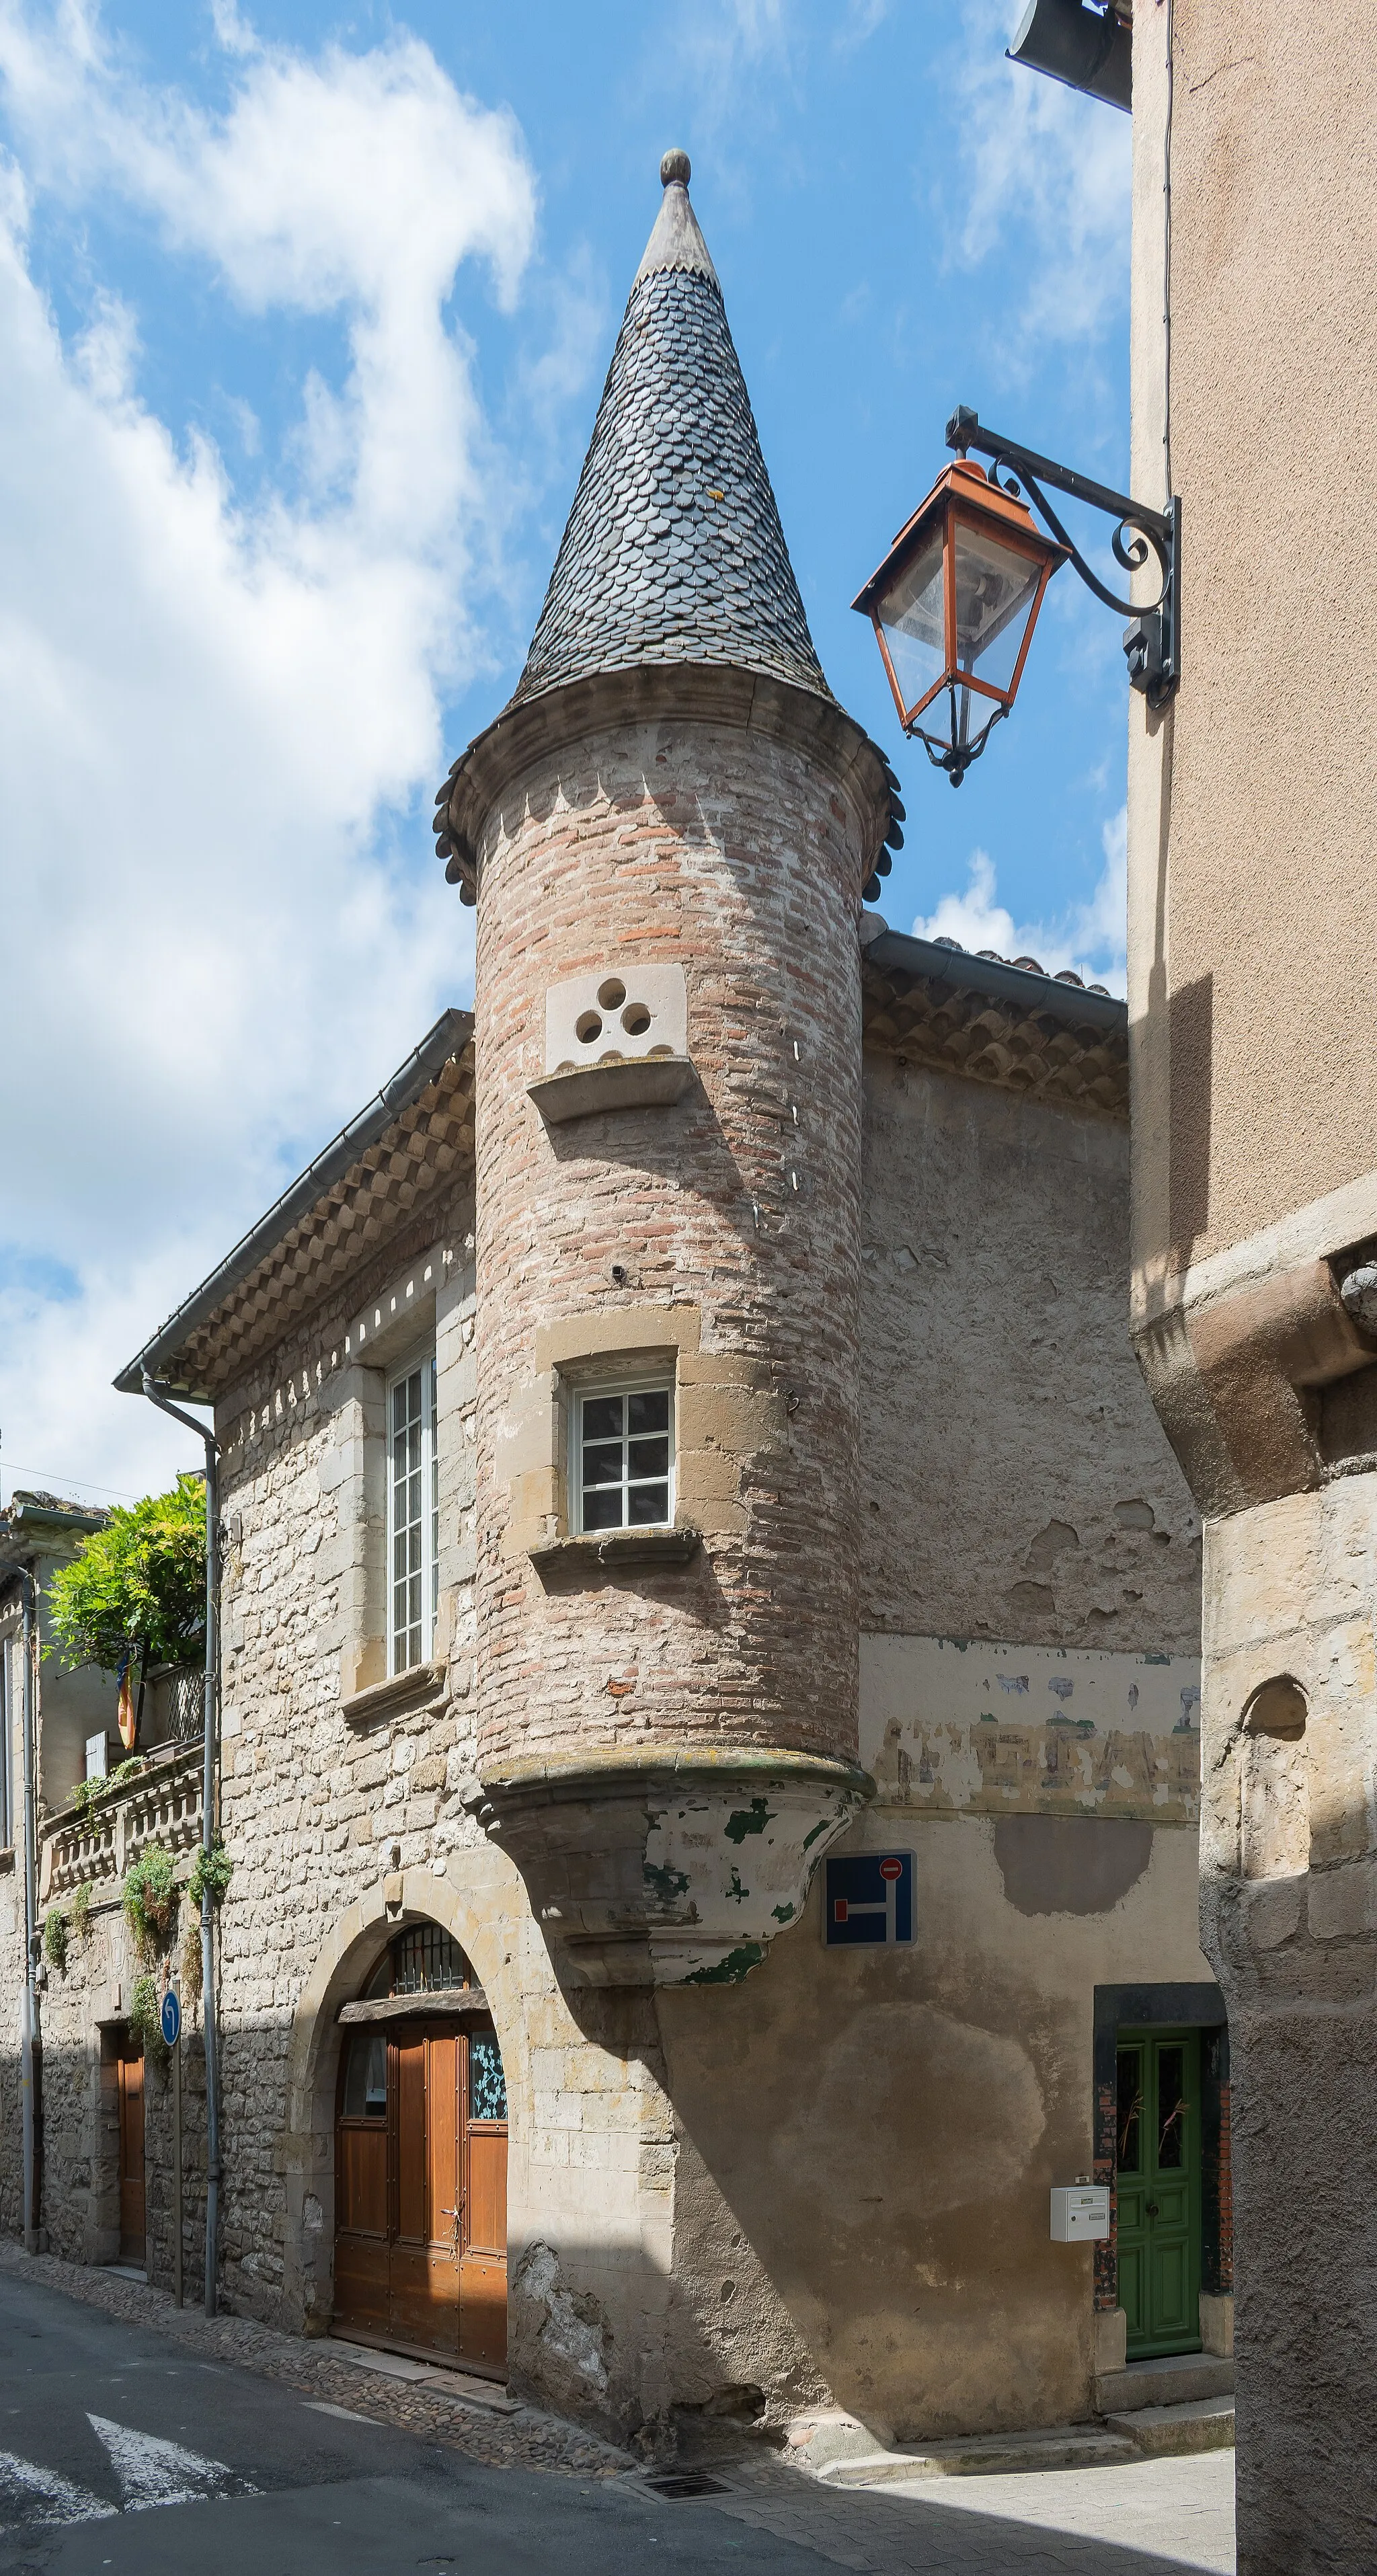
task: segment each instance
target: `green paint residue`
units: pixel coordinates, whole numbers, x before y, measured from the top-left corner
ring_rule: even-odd
[[[824,1817],[808,1834],[804,1839],[801,1849],[806,1852],[813,1842],[827,1829],[831,1819]]]
[[[785,1924],[794,1918],[795,1909],[792,1903],[786,1903],[773,1909],[773,1918],[781,1924]]]
[[[1170,1655],[1160,1652],[1147,1652],[1143,1659],[1145,1663],[1152,1665],[1168,1666],[1171,1661]]]
[[[738,1871],[733,1868],[727,1893],[739,1903],[744,1902],[748,1893],[743,1887],[740,1880]]]
[[[738,1810],[728,1818],[724,1830],[727,1837],[740,1845],[748,1835],[763,1833],[767,1824],[774,1819],[764,1797],[755,1797],[748,1809]]]
[[[997,1723],[993,1712],[980,1712],[979,1723]]]
[[[716,1965],[698,1970],[682,1981],[688,1985],[712,1985],[740,1982],[751,1969],[760,1962],[764,1954],[763,1945],[749,1942],[730,1952]]]
[[[645,1885],[667,1904],[687,1892],[690,1884],[688,1876],[668,1865],[655,1865],[645,1861],[643,1865],[643,1878]]]

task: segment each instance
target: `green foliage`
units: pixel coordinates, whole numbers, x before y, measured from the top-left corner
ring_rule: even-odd
[[[194,1918],[188,1924],[183,1943],[181,1961],[181,1995],[184,2006],[198,2003],[203,1991],[203,1965],[200,1926]]]
[[[54,1575],[50,1588],[50,1619],[60,1660],[69,1667],[89,1665],[116,1672],[132,1643],[145,1650],[151,1663],[197,1662],[204,1650],[206,1516],[204,1482],[184,1472],[170,1491],[112,1511],[105,1525],[82,1542],[77,1557]]]
[[[158,1985],[153,1975],[146,1973],[136,1979],[131,1994],[128,2018],[131,2029],[141,2037],[146,2057],[161,2065],[166,2063],[169,2052],[162,2034],[160,2015],[161,2000]]]
[[[139,1960],[150,1964],[164,1953],[170,1940],[177,1904],[173,1857],[161,1844],[149,1843],[126,1873],[122,1893],[123,1910]]]
[[[91,1881],[83,1881],[77,1889],[72,1904],[71,1925],[78,1937],[84,1939],[88,1932],[93,1892]]]
[[[43,1940],[44,1956],[50,1966],[60,1972],[66,1971],[68,1946],[68,1929],[66,1916],[60,1907],[54,1907],[48,1913],[44,1921]]]
[[[203,1846],[198,1852],[187,1885],[188,1900],[199,1914],[204,1894],[208,1893],[214,1906],[218,1909],[228,1888],[233,1872],[233,1866],[217,1834],[208,1855]]]
[[[147,1757],[135,1754],[122,1762],[108,1776],[89,1778],[79,1782],[73,1790],[71,1801],[83,1823],[88,1823],[95,1808],[102,1800],[128,1785],[144,1771]]]

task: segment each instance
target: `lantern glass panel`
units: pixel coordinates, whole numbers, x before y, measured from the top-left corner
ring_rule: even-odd
[[[978,672],[978,677],[1002,695],[1011,688],[1026,628],[1028,612],[1037,597],[1042,569],[1038,560],[1001,542],[998,536],[957,519],[954,528],[957,654],[960,669]]]
[[[906,710],[914,710],[942,678],[946,665],[944,622],[942,525],[939,521],[932,535],[900,569],[876,603],[876,612]]]

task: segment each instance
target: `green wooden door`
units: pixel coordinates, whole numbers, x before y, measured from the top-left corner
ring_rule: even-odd
[[[1118,2047],[1118,2296],[1127,2318],[1127,2351],[1130,2359],[1199,2349],[1201,2204],[1200,2041],[1199,2031],[1120,2031]]]

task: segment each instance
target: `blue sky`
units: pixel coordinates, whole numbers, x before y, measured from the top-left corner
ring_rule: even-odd
[[[1017,0],[707,0],[698,5],[312,6],[0,4],[0,655],[11,1098],[21,1073],[30,1114],[8,1150],[0,1229],[0,1480],[136,1491],[177,1459],[177,1434],[107,1386],[112,1372],[471,982],[471,922],[438,877],[428,829],[434,783],[514,683],[567,510],[627,289],[657,207],[660,151],[684,144],[818,647],[834,689],[886,747],[904,782],[908,841],[882,899],[887,918],[1122,981],[1124,683],[1117,622],[1063,572],[1051,592],[1014,717],[957,794],[899,736],[869,631],[847,603],[945,460],[941,430],[955,401],[1116,484],[1127,472],[1128,121],[1003,61]]]

